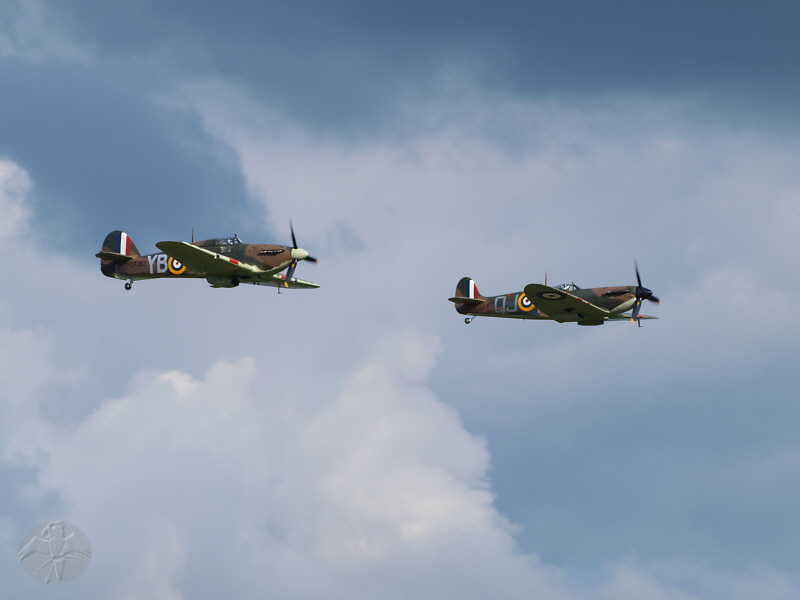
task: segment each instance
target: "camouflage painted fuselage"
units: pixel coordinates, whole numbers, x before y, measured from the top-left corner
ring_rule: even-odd
[[[457,312],[464,315],[481,316],[535,320],[554,320],[560,322],[575,322],[581,325],[600,325],[609,320],[627,320],[632,317],[621,314],[632,309],[636,303],[635,286],[618,286],[581,289],[573,284],[569,284],[553,288],[538,284],[530,284],[522,291],[506,294],[486,297],[480,295],[473,281],[469,278],[464,278],[457,284],[456,295],[449,300],[455,303]],[[641,318],[654,318],[642,315]]]
[[[548,320],[553,319],[529,301],[523,290],[515,293],[486,297],[481,304],[474,306],[462,304],[455,306],[458,312],[465,315],[476,315],[515,318]],[[635,302],[634,286],[616,287],[581,289],[573,291],[572,294],[611,311],[617,309],[620,313],[630,309]],[[580,320],[581,316],[576,310],[576,321]]]
[[[271,244],[244,244],[236,237],[211,239],[193,243],[192,246],[204,249],[209,253],[200,268],[190,268],[166,252],[141,255],[125,232],[115,231],[108,235],[98,256],[101,260],[101,270],[104,275],[118,279],[132,281],[163,278],[205,278],[213,287],[234,287],[241,283],[279,287],[319,287],[315,284],[294,278],[288,284],[282,272],[293,262],[291,247]],[[172,247],[179,243],[171,242],[159,242]],[[217,260],[208,260],[211,256]],[[238,271],[233,267],[241,267]]]

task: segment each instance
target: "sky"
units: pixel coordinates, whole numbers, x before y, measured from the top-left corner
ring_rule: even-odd
[[[800,448],[797,363],[800,327],[789,306],[800,290],[800,114],[797,109],[800,8],[793,2],[340,2],[336,3],[58,2],[8,0],[0,5],[0,331],[0,577],[7,595],[30,598],[536,598],[566,600],[796,598],[800,593]],[[103,277],[95,255],[109,231],[124,229],[145,254],[159,241],[239,235],[245,242],[290,244],[290,220],[300,244],[321,262],[299,264],[297,276],[321,284],[317,290],[211,289],[204,280],[123,282]],[[447,300],[461,277],[471,276],[484,295],[521,291],[530,282],[574,282],[582,287],[635,284],[634,262],[662,304],[643,307],[659,320],[591,326],[478,318],[468,326]],[[45,586],[23,571],[16,552],[30,527],[55,518],[77,525],[92,543],[92,563],[79,578],[60,586]]]

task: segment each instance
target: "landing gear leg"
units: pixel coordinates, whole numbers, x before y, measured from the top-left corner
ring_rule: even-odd
[[[132,285],[133,281],[132,279],[125,283],[125,288],[126,290],[130,290],[132,289]]]

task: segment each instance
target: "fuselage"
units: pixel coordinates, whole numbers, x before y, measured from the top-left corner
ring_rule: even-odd
[[[266,271],[278,272],[288,267],[292,261],[291,247],[266,244],[244,244],[236,238],[218,238],[193,243],[197,246],[239,262],[256,266]],[[207,278],[215,273],[192,271],[172,257],[164,253],[155,253],[142,256],[134,256],[126,262],[118,263],[103,261],[103,273],[107,276],[125,280],[139,280],[157,278]]]
[[[542,311],[527,299],[524,291],[501,295],[482,297],[483,301],[479,304],[457,304],[456,309],[460,314],[469,315],[538,320],[548,320],[552,318]],[[634,286],[616,286],[612,287],[588,288],[584,289],[580,288],[569,289],[570,294],[609,311],[613,315],[617,315],[631,309],[636,302]]]

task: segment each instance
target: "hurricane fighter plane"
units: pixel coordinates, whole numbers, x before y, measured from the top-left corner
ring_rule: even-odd
[[[477,316],[482,316],[539,320],[554,320],[561,323],[572,322],[585,326],[602,325],[605,321],[629,319],[641,325],[641,320],[658,318],[640,314],[642,300],[661,303],[652,291],[642,286],[640,275],[636,265],[637,286],[620,286],[583,289],[572,283],[551,287],[546,284],[533,283],[525,286],[524,291],[502,295],[485,297],[480,294],[473,280],[467,277],[461,279],[457,286],[455,296],[448,299],[456,304],[456,310],[463,315],[472,315],[465,318],[467,325]],[[622,314],[632,310],[632,314]]]
[[[134,281],[148,279],[171,278],[205,278],[213,288],[232,288],[242,283],[283,288],[319,288],[318,284],[293,277],[298,261],[318,262],[306,250],[299,248],[292,227],[291,231],[293,247],[265,244],[244,244],[237,236],[205,240],[200,242],[162,241],[155,245],[163,252],[142,256],[128,235],[121,231],[113,231],[106,237],[101,251],[95,255],[101,259],[101,271],[106,276],[126,281],[125,288],[130,290]]]

